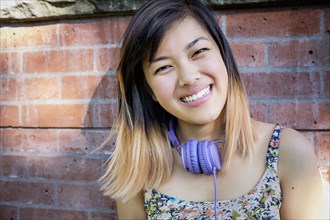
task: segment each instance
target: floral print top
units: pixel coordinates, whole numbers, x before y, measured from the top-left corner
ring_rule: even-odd
[[[271,220],[280,219],[280,210],[282,197],[279,179],[277,172],[278,152],[281,128],[279,125],[276,125],[269,144],[267,154],[267,162],[266,169],[262,177],[253,189],[246,194],[230,200],[220,201],[217,202],[217,218],[222,219],[240,219],[255,220],[264,219]],[[148,189],[145,193],[145,202],[144,204],[148,219],[214,219],[214,201],[187,201],[179,199],[160,193],[153,189]]]

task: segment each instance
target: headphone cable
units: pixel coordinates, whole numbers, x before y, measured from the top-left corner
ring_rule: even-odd
[[[214,188],[214,214],[215,220],[217,220],[217,193],[216,178],[216,167],[213,167],[213,172]]]

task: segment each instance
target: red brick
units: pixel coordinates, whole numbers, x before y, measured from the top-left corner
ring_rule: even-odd
[[[96,212],[91,212],[91,219],[104,220],[118,220],[117,212],[110,212],[106,213]]]
[[[130,17],[113,17],[108,19],[86,20],[62,24],[60,26],[60,31],[59,29],[60,37],[60,45],[103,45],[108,44],[119,43],[126,28],[128,24]]]
[[[0,205],[0,219],[16,220],[17,218],[17,208],[13,206],[7,205]]]
[[[50,25],[35,25],[27,27],[2,27],[0,30],[1,31],[0,36],[0,44],[2,48],[28,47],[43,46],[57,46],[56,28],[57,24],[52,24]]]
[[[50,184],[43,183],[25,182],[12,182],[7,181],[2,183],[2,187],[0,193],[3,201],[10,202],[19,202],[28,203],[31,205],[36,204],[53,205],[55,200],[54,194],[55,190],[54,185]]]
[[[83,123],[84,127],[93,127],[108,128],[112,126],[114,122],[114,119],[116,115],[117,105],[115,104],[109,103],[111,104],[90,104],[88,107],[87,113],[85,116],[84,121]]]
[[[243,80],[249,97],[256,98],[308,98],[319,97],[321,93],[320,88],[321,88],[320,83],[321,85],[320,74],[318,73],[273,73],[269,74],[261,73],[256,73],[254,74],[242,74]]]
[[[0,55],[0,75],[3,74],[12,74],[19,73],[20,71],[20,61],[19,57],[17,53],[7,53],[1,52]]]
[[[8,128],[6,129],[2,128],[4,129],[0,129],[0,145],[2,152],[19,152],[21,149],[22,139],[25,138],[21,136],[23,136],[19,130],[17,129],[12,129]]]
[[[1,176],[15,178],[26,178],[27,176],[27,161],[28,161],[27,157],[21,156],[1,156],[0,154],[0,161],[2,169]]]
[[[3,152],[31,152],[57,152],[57,130],[48,129],[42,130],[44,129],[0,129],[1,139],[1,144]]]
[[[96,67],[98,71],[110,71],[116,69],[117,65],[118,66],[120,50],[119,48],[101,48],[97,51],[96,58],[97,56],[96,63]]]
[[[117,96],[117,88],[116,83],[117,81],[115,76],[109,75],[103,76],[73,76],[63,77],[62,82],[62,98],[67,99],[89,99],[93,98],[94,99],[98,98],[103,99],[115,99]]]
[[[260,67],[265,65],[265,44],[259,42],[255,43],[247,42],[249,43],[242,42],[238,42],[240,43],[231,43],[231,45],[230,45],[238,65],[238,66],[245,67]]]
[[[265,105],[256,103],[257,104],[250,104],[250,113],[252,118],[256,120],[262,121],[266,121],[266,110],[267,112]]]
[[[19,126],[19,111],[18,106],[12,105],[0,105],[0,126]]]
[[[20,208],[19,215],[20,213],[20,219],[24,219],[27,217],[30,219],[69,219],[80,220],[84,220],[88,219],[88,213],[86,212],[80,211],[62,210],[58,210],[34,208]]]
[[[298,10],[277,11],[269,12],[257,12],[241,13],[241,12],[233,14],[227,16],[227,35],[229,38],[248,37],[255,37],[278,36],[298,36],[318,34],[320,30],[320,10],[304,9]]]
[[[58,78],[53,77],[49,77],[47,78],[27,78],[23,80],[21,87],[21,95],[20,93],[21,98],[26,100],[33,99],[56,99],[60,97]]]
[[[9,100],[16,100],[18,97],[18,91],[19,83],[16,78],[11,78],[7,77],[5,78],[0,78],[0,85],[1,83],[0,92],[0,101]]]
[[[274,42],[269,45],[269,61],[270,65],[275,66],[325,66],[330,63],[329,48],[329,40],[307,40],[305,41],[290,41]]]
[[[88,71],[93,71],[93,49],[73,49],[71,50],[59,50],[49,51],[31,52],[27,52],[23,54],[23,71],[26,73],[40,73],[63,72]]]
[[[222,18],[223,14],[216,11],[215,10],[214,14],[218,24],[222,30],[224,27],[222,25]]]
[[[52,104],[46,105],[22,105],[22,122],[23,126],[34,127],[81,127],[86,107],[85,105],[73,104]]]
[[[330,132],[317,132],[315,135],[315,143],[317,151],[318,160],[321,161],[329,161],[330,159]]]
[[[100,169],[100,161],[97,159],[80,158],[70,157],[40,157],[34,156],[29,159],[28,171],[29,169],[29,177],[38,178],[54,179],[69,180],[82,180],[89,181],[87,180],[93,181],[97,180],[100,176],[99,167]]]
[[[117,77],[113,75],[107,75],[103,76],[94,93],[93,98],[104,99],[117,99]]]
[[[330,71],[327,71],[325,74],[323,82],[324,82],[324,97],[325,97],[329,98],[330,96]]]
[[[81,130],[61,130],[59,133],[59,152],[68,152],[85,153],[89,153],[98,148],[105,140],[109,132],[109,130],[94,130],[85,129]]]
[[[330,113],[329,115],[330,103],[271,103],[269,109],[269,117],[271,122],[280,124],[298,129],[329,129]]]
[[[324,10],[324,32],[329,34],[330,32],[330,8],[328,8]]]
[[[43,152],[56,152],[57,150],[57,131],[48,129],[47,130],[39,129],[30,129],[24,131],[23,134],[25,134],[25,138],[23,140],[22,146],[22,150],[26,152],[38,152],[36,153]]]
[[[90,185],[76,185],[62,184],[60,188],[58,202],[60,206],[76,208],[100,208],[115,209],[116,207],[115,201],[107,197],[102,196],[99,188],[96,184]]]

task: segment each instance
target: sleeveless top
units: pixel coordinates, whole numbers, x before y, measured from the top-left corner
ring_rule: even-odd
[[[254,188],[246,194],[230,200],[217,201],[217,219],[264,219],[271,220],[280,219],[280,209],[282,200],[282,196],[279,179],[277,171],[278,157],[278,150],[280,137],[281,127],[276,125],[269,144],[267,152],[266,169],[263,175]],[[172,197],[161,193],[153,189],[148,189],[145,193],[145,200],[144,205],[148,219],[214,219],[214,201],[188,201]]]

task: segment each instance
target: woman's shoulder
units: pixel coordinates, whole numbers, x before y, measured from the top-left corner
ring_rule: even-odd
[[[287,127],[282,127],[279,138],[279,167],[285,167],[286,172],[289,173],[290,171],[295,172],[295,170],[303,167],[304,166],[308,166],[312,163],[315,163],[315,155],[314,148],[310,141],[300,132],[294,129]],[[267,123],[256,121],[253,122],[256,135],[259,140],[269,141],[273,134],[276,128],[276,124]]]
[[[287,183],[294,182],[298,180],[308,180],[310,176],[314,176],[317,169],[316,157],[314,148],[311,142],[300,132],[296,130],[291,128],[285,127],[281,132],[279,147],[279,162],[278,166],[279,172],[279,176],[282,183],[287,182]]]
[[[290,128],[284,128],[281,133],[280,144],[280,159],[283,164],[287,167],[294,167],[292,168],[298,167],[302,168],[304,166],[308,166],[308,164],[315,161],[315,155],[314,148],[310,141],[301,133],[294,129]]]

